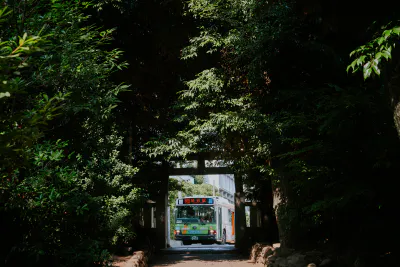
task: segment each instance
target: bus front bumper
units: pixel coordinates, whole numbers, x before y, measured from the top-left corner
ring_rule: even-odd
[[[216,241],[216,239],[215,235],[175,235],[175,240],[188,241]]]

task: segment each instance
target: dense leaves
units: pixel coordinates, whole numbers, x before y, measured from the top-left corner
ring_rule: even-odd
[[[356,264],[388,266],[393,263],[393,238],[397,233],[394,181],[398,174],[400,118],[400,71],[399,56],[395,48],[399,35],[397,7],[385,0],[377,5],[367,5],[361,1],[264,1],[248,0],[133,1],[107,0],[91,2],[52,0],[25,0],[21,1],[0,1],[0,215],[1,257],[7,265],[87,266],[107,263],[111,252],[124,243],[134,240],[137,232],[132,221],[140,207],[139,196],[159,191],[160,181],[143,171],[153,166],[148,156],[159,156],[163,159],[186,156],[191,153],[212,151],[243,176],[247,198],[267,203],[273,194],[280,194],[276,212],[282,245],[301,249],[318,248],[338,256],[339,261],[350,266]],[[195,194],[200,187],[210,193],[203,185],[184,185],[187,194]],[[364,79],[376,76],[365,83],[358,74],[346,74],[346,66],[354,72],[363,69]],[[143,179],[135,178],[138,172],[137,166],[141,167]]]
[[[399,171],[396,166],[400,156],[396,152],[399,145],[391,116],[390,95],[384,84],[375,83],[365,84],[346,75],[346,63],[355,43],[370,38],[367,33],[357,39],[352,33],[365,29],[367,25],[354,24],[348,15],[352,12],[360,13],[361,5],[347,6],[343,3],[328,4],[316,2],[271,1],[193,1],[188,2],[187,13],[199,20],[199,33],[184,50],[183,59],[187,60],[212,53],[219,55],[212,68],[203,70],[192,80],[187,82],[187,89],[181,92],[177,107],[181,108],[176,122],[186,127],[169,138],[149,143],[148,151],[153,155],[185,156],[189,153],[203,151],[219,152],[221,158],[232,159],[233,168],[244,175],[248,198],[263,200],[269,183],[281,199],[276,211],[282,245],[301,249],[318,247],[341,256],[337,259],[344,264],[393,264],[390,251],[394,243],[387,225],[394,233],[391,198],[395,193],[390,187]],[[381,58],[394,43],[397,37],[397,27],[386,30],[370,44],[353,52],[359,56],[352,67]],[[362,21],[383,20],[386,11],[363,8]],[[382,245],[372,253],[367,244],[371,240]],[[367,71],[379,70],[378,62]],[[385,183],[378,181],[384,177]]]
[[[366,79],[370,77],[372,73],[374,73],[379,76],[381,73],[381,68],[380,63],[384,58],[387,61],[392,58],[391,54],[392,50],[395,46],[396,41],[400,35],[400,27],[397,26],[393,28],[385,29],[380,36],[371,41],[365,45],[361,46],[355,50],[350,53],[350,56],[358,56],[347,68],[348,71],[352,67],[353,73],[357,71],[362,69],[363,73],[364,79]]]
[[[109,260],[110,252],[122,243],[132,240],[135,234],[131,219],[138,210],[138,189],[133,187],[132,178],[138,170],[119,160],[119,149],[122,144],[122,139],[115,130],[113,109],[117,106],[117,94],[127,89],[126,85],[116,85],[111,82],[110,75],[117,70],[127,66],[119,61],[122,52],[118,50],[108,50],[105,45],[110,42],[112,30],[101,30],[87,23],[88,16],[83,13],[88,3],[55,1],[3,1],[1,15],[1,111],[1,164],[0,168],[1,182],[1,252],[2,264],[9,266],[23,265],[29,262],[29,266],[90,266],[98,264],[106,264]]]

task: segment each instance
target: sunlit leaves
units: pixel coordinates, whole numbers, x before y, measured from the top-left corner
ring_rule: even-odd
[[[217,32],[212,29],[208,30],[204,29],[200,29],[202,30],[200,34],[200,36],[191,38],[190,41],[190,45],[186,47],[182,50],[182,59],[184,60],[192,58],[197,57],[199,49],[203,48],[207,48],[206,53],[210,53],[209,54],[217,52],[224,45],[224,41],[220,33]]]
[[[359,47],[355,50],[350,53],[350,57],[357,56],[353,61],[347,68],[347,73],[351,68],[353,73],[357,72],[358,70],[362,69],[364,80],[368,79],[374,72],[378,77],[381,74],[380,65],[382,58],[387,61],[391,59],[391,54],[392,50],[395,46],[395,41],[399,39],[400,33],[400,27],[396,26],[396,27],[389,29],[383,31],[380,37],[376,38],[365,45]]]
[[[0,99],[4,97],[10,97],[10,95],[11,97],[10,92],[0,92]]]
[[[137,202],[137,191],[132,184],[132,178],[138,170],[118,159],[122,140],[112,128],[118,94],[129,89],[128,85],[111,83],[110,74],[125,67],[122,50],[114,49],[107,50],[114,31],[86,25],[88,16],[81,12],[90,5],[76,1],[28,1],[16,8],[18,1],[3,2],[11,7],[0,9],[0,136],[0,173],[1,203],[0,214],[8,230],[1,234],[10,234],[10,241],[5,250],[12,248],[16,251],[29,251],[26,261],[47,261],[43,257],[54,257],[65,266],[88,266],[94,262],[103,262],[108,259],[107,249],[115,236],[118,243],[133,236],[133,227],[127,218],[133,216],[133,207]],[[110,211],[105,204],[106,199],[122,199]],[[68,257],[73,250],[77,257]],[[38,232],[41,240],[33,238]],[[19,10],[14,14],[8,10]],[[17,220],[13,219],[15,214],[19,216]],[[89,227],[91,232],[83,231]],[[77,151],[72,153],[67,150]]]

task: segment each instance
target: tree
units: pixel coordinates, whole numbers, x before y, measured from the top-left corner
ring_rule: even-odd
[[[0,168],[1,206],[1,256],[6,266],[24,265],[28,263],[33,266],[51,265],[56,266],[87,266],[107,264],[110,258],[110,252],[122,243],[132,240],[135,234],[131,219],[138,203],[138,189],[134,188],[132,180],[138,169],[121,162],[118,149],[123,143],[113,124],[118,93],[127,89],[126,85],[115,85],[110,78],[113,73],[127,65],[118,61],[122,52],[117,49],[108,50],[106,46],[111,40],[112,29],[101,31],[96,27],[88,25],[88,17],[83,13],[91,4],[74,1],[44,1],[2,1],[0,15],[2,26],[0,31],[1,45],[0,70],[1,86],[1,135],[0,148],[2,156]]]
[[[400,100],[399,81],[400,67],[399,58],[396,52],[392,61],[392,50],[399,39],[400,33],[400,26],[390,27],[395,22],[392,21],[376,34],[378,37],[359,47],[350,53],[350,57],[356,57],[351,64],[347,68],[347,72],[351,68],[353,73],[362,70],[364,79],[365,80],[373,76],[381,76],[382,65],[381,60],[391,61],[391,65],[383,67],[384,77],[383,85],[390,96],[390,105],[393,110],[393,118],[399,137],[400,135]]]
[[[353,44],[366,36],[354,36],[363,27],[362,23],[351,23],[350,16],[354,12],[363,12],[363,22],[386,15],[386,11],[355,4],[342,9],[338,3],[300,2],[227,1],[189,1],[188,13],[198,19],[200,32],[183,51],[183,59],[204,58],[206,53],[214,53],[217,58],[212,67],[199,72],[197,76],[186,83],[187,88],[181,92],[179,101],[180,115],[176,121],[180,128],[175,135],[149,143],[153,148],[148,149],[150,154],[176,157],[204,151],[219,151],[222,159],[233,161],[236,171],[243,174],[243,180],[249,190],[247,197],[263,199],[268,195],[260,189],[278,192],[281,200],[276,209],[282,246],[301,249],[318,248],[338,254],[342,253],[344,240],[352,240],[347,248],[348,256],[341,260],[350,262],[366,260],[378,262],[390,245],[375,252],[372,260],[366,244],[365,236],[385,230],[385,224],[391,224],[389,198],[383,193],[388,189],[385,185],[376,183],[376,176],[382,176],[392,183],[398,169],[393,164],[399,160],[393,148],[398,146],[390,119],[384,94],[372,86],[346,76],[344,62]],[[393,240],[374,234],[374,240],[393,245]],[[377,217],[384,218],[382,222],[375,221]],[[385,203],[384,210],[380,203]]]
[[[203,184],[204,182],[204,176],[202,175],[196,175],[194,178],[194,183],[197,184]]]

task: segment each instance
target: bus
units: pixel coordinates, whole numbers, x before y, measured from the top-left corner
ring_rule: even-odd
[[[234,242],[235,238],[234,231],[235,231],[234,224],[234,205],[229,203],[227,199],[221,197],[207,196],[194,196],[176,199],[175,220],[175,227],[174,234],[175,240],[181,240],[184,245],[189,245],[193,243],[210,244],[219,243],[224,244],[227,242]]]

